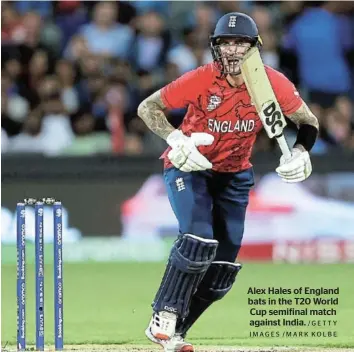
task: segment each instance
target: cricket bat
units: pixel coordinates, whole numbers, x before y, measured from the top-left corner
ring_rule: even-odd
[[[283,130],[286,126],[286,122],[283,114],[275,95],[265,70],[259,51],[257,47],[252,47],[246,54],[241,65],[241,72],[252,101],[255,106],[266,132],[270,138],[276,138],[282,153],[285,157],[287,159],[291,157],[291,153],[285,138],[283,134]]]

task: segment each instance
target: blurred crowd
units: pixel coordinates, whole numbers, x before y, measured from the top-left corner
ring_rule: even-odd
[[[158,154],[165,148],[165,143],[150,132],[136,114],[138,104],[147,96],[184,73],[212,60],[208,47],[208,39],[218,18],[227,12],[240,11],[251,15],[257,23],[264,43],[262,54],[265,63],[285,73],[296,85],[320,121],[321,131],[313,152],[322,154],[336,148],[354,151],[354,8],[352,2],[250,1],[217,1],[211,2],[163,1],[21,1],[1,2],[2,17],[1,32],[2,59],[1,74],[1,137],[2,153],[33,152],[50,156],[63,155],[90,155],[99,153]],[[275,145],[262,132],[254,150],[271,150]],[[169,119],[175,127],[181,123],[185,110],[168,111]],[[295,138],[295,127],[290,125],[289,139]]]

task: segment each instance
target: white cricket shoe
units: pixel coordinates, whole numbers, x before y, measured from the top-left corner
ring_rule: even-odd
[[[167,340],[161,340],[154,337],[151,333],[150,328],[146,329],[145,333],[149,340],[163,347],[164,351],[165,352],[194,352],[194,350],[193,345],[185,341],[184,340],[180,335],[174,335],[171,339]]]
[[[164,347],[164,351],[167,352],[194,352],[194,350],[193,345],[185,341],[184,340],[181,335],[176,335],[171,338],[171,339],[167,341]]]
[[[147,329],[151,332],[151,335],[155,338],[159,340],[169,340],[175,333],[176,324],[177,320],[177,315],[173,313],[165,311],[161,311],[157,313],[153,313],[150,323]]]

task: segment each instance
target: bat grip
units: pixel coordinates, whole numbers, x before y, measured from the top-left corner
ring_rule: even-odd
[[[276,137],[276,139],[278,144],[284,157],[287,159],[289,159],[291,156],[291,152],[284,136],[285,135],[280,135],[282,136]]]

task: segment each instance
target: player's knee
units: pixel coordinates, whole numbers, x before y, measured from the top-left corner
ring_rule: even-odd
[[[240,263],[234,263],[223,261],[213,261],[209,267],[208,270],[199,286],[197,291],[195,295],[204,300],[209,301],[216,301],[222,299],[231,289],[236,279],[237,274],[241,270],[242,266]]]
[[[214,261],[222,261],[234,263],[235,262],[241,247],[241,244],[235,244],[229,241],[221,241],[219,244],[217,251],[216,257],[215,257]]]
[[[189,223],[184,224],[181,226],[181,230],[182,234],[192,234],[198,237],[205,239],[213,239],[213,231],[212,226],[210,223],[206,222],[191,222]]]
[[[218,244],[218,241],[211,239],[206,239],[196,235],[192,234],[186,234],[179,237],[176,241],[173,247],[171,252],[170,257],[171,262],[183,272],[188,273],[198,273],[206,271],[215,257]]]

